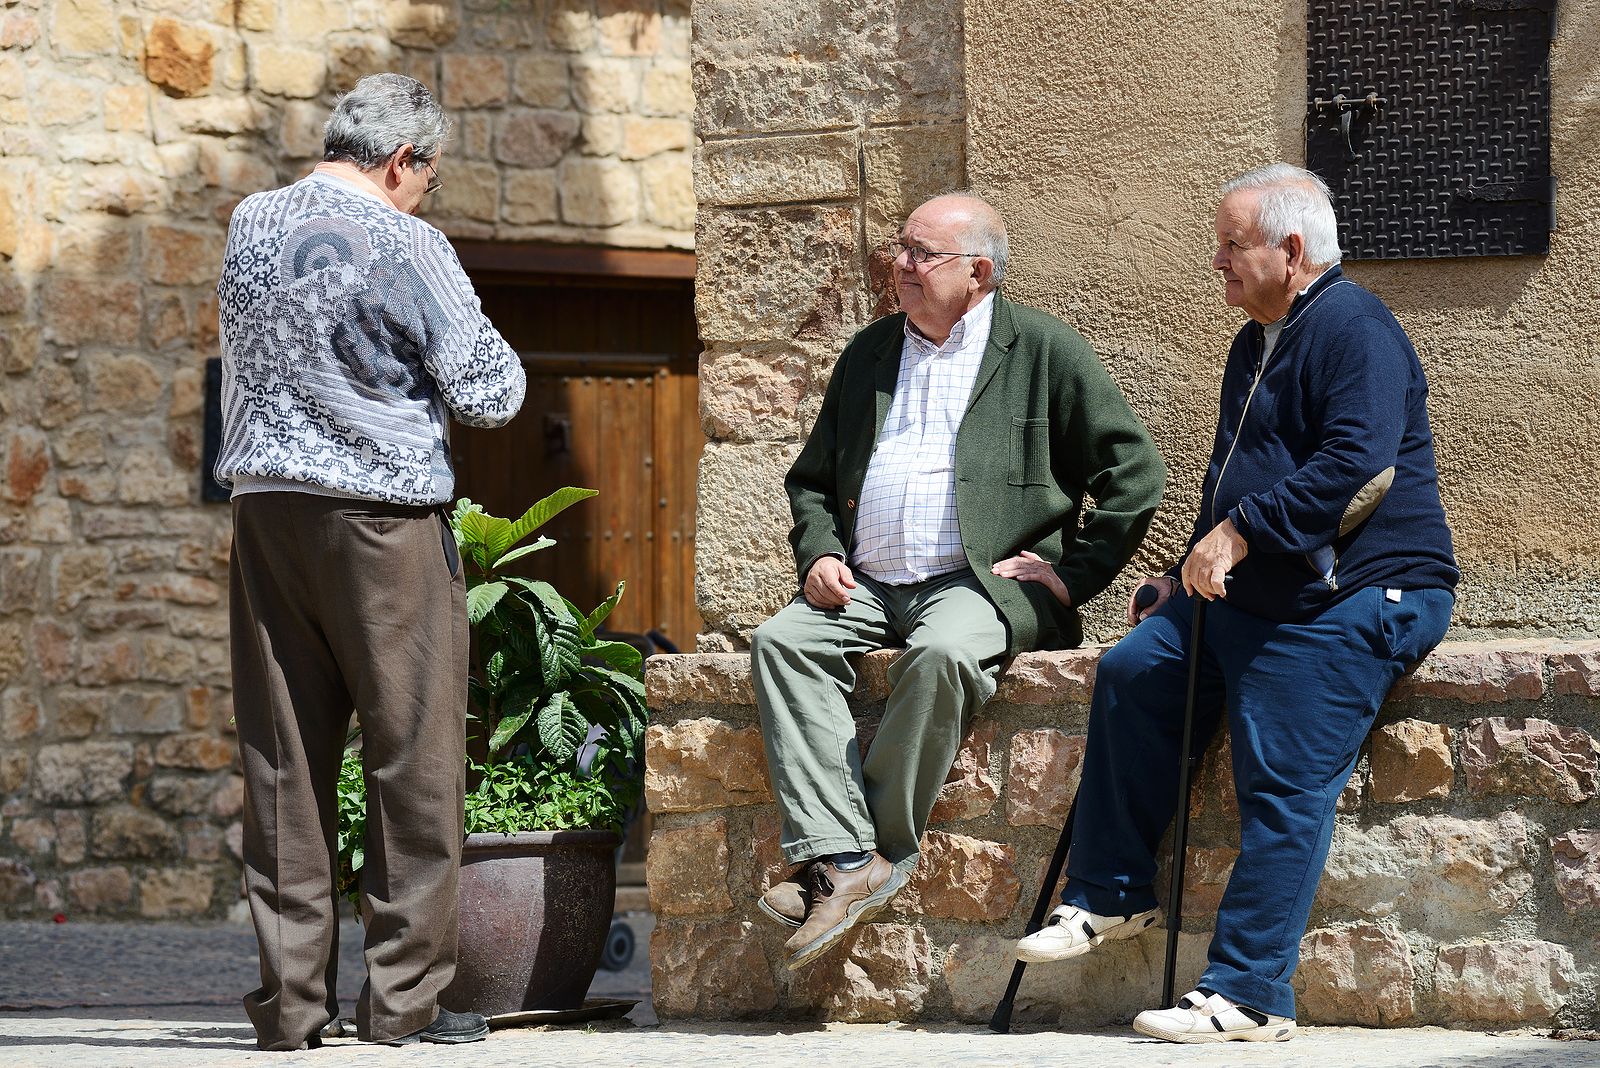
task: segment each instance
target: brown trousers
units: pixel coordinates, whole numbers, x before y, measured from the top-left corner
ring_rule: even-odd
[[[259,943],[261,987],[243,999],[261,1049],[298,1049],[337,1016],[336,782],[352,711],[363,729],[368,821],[361,884],[367,978],[356,1009],[359,1037],[377,1042],[410,1034],[430,1024],[455,970],[459,860],[463,831],[464,749],[468,639],[463,578],[448,531],[434,510],[274,491],[235,497],[230,595],[234,707],[245,785],[243,836],[245,886]]]

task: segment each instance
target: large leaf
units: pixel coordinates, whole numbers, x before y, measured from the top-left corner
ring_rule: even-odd
[[[625,587],[625,582],[619,581],[613,594],[599,605],[583,620],[582,631],[584,639],[590,638],[616,607],[623,595]]]
[[[488,742],[489,755],[494,755],[504,748],[528,722],[539,708],[538,701],[543,692],[540,688],[532,686],[522,686],[514,689],[506,695],[500,707],[501,718]]]
[[[537,729],[540,740],[558,764],[570,763],[587,735],[590,725],[577,706],[566,692],[560,692],[552,695],[537,715]]]
[[[556,544],[555,539],[542,536],[533,543],[513,550],[504,554],[494,561],[495,568],[501,568],[522,557],[537,551],[547,548]]]
[[[601,660],[616,670],[632,676],[637,674],[641,668],[643,657],[639,650],[629,643],[618,641],[599,641],[585,647],[582,652],[584,656]]]
[[[509,587],[505,582],[496,581],[478,585],[469,590],[467,596],[467,611],[469,623],[475,625],[481,622],[508,591]]]
[[[574,504],[598,494],[597,490],[569,486],[560,489],[532,505],[516,522],[510,525],[506,533],[507,540],[502,544],[490,542],[491,558],[497,562],[507,550],[562,511]]]

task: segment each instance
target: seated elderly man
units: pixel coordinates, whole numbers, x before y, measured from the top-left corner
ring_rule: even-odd
[[[930,812],[975,711],[992,695],[1003,659],[1022,650],[1080,644],[1079,606],[1106,587],[1138,547],[1161,497],[1166,472],[1149,436],[1083,338],[1052,316],[1008,301],[998,293],[1008,259],[1005,227],[996,210],[976,196],[957,194],[930,199],[909,216],[893,249],[900,312],[860,330],[839,356],[816,425],[785,481],[795,522],[791,535],[802,593],[753,634],[753,677],[771,777],[783,815],[782,851],[804,876],[772,887],[759,902],[764,913],[797,929],[788,942],[790,967],[805,965],[891,901],[915,865]],[[907,647],[888,670],[892,692],[869,754],[862,758],[846,696],[855,684],[854,655],[902,642]]]
[[[1189,656],[1199,656],[1195,735],[1200,747],[1227,711],[1241,826],[1241,849],[1219,908],[1207,966],[1196,987],[1171,1007],[1144,1011],[1133,1024],[1140,1033],[1176,1042],[1282,1041],[1295,1034],[1292,973],[1330,843],[1336,804],[1379,706],[1403,671],[1439,643],[1449,622],[1458,575],[1438,488],[1423,369],[1403,330],[1380,300],[1342,275],[1333,209],[1326,185],[1308,171],[1280,163],[1248,172],[1224,186],[1217,214],[1215,267],[1225,278],[1225,301],[1251,317],[1235,338],[1223,371],[1220,415],[1192,538],[1180,568],[1143,581],[1159,593],[1132,631],[1099,661],[1065,892],[1048,925],[1019,942],[1018,957],[1030,961],[1067,959],[1155,924],[1155,850],[1175,810]],[[1210,601],[1198,650],[1189,649],[1195,596]]]

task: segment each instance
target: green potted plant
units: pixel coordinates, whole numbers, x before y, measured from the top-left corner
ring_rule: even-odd
[[[508,573],[507,565],[554,544],[549,536],[526,540],[562,510],[597,493],[568,486],[539,501],[516,520],[487,515],[481,506],[463,498],[449,517],[466,574],[468,619],[474,638],[469,680],[469,745],[457,976],[442,998],[453,1008],[492,1015],[529,1010],[574,1008],[581,1004],[601,957],[615,898],[614,852],[624,823],[642,789],[642,739],[647,719],[640,650],[624,642],[607,640],[596,633],[623,595],[624,586],[587,614],[546,582]],[[348,751],[340,784],[342,889],[354,897],[363,859],[364,797],[358,752]]]

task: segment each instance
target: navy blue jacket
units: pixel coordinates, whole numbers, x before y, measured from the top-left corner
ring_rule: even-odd
[[[1252,320],[1235,337],[1224,371],[1218,425],[1190,549],[1227,516],[1250,546],[1247,557],[1233,570],[1226,600],[1233,606],[1280,622],[1303,621],[1366,586],[1455,589],[1459,574],[1439,493],[1423,368],[1399,324],[1378,298],[1344,277],[1337,265],[1294,301],[1273,351],[1262,366],[1264,328]],[[1362,503],[1382,494],[1375,509],[1362,520]]]

